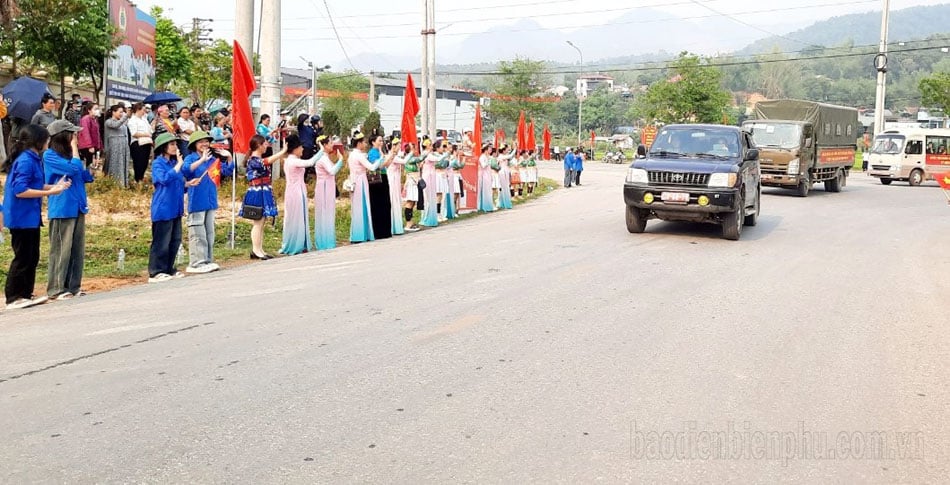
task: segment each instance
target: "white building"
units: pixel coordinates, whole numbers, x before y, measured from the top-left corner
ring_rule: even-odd
[[[476,106],[479,102],[479,96],[463,90],[437,85],[436,102],[436,130],[453,130],[461,132],[474,128]],[[377,97],[376,108],[380,115],[381,124],[387,134],[400,129],[404,103],[405,81],[405,75],[398,78],[386,78],[376,77],[375,82]],[[421,95],[419,87],[420,78],[416,74],[413,79],[416,83],[417,96]]]
[[[614,86],[614,79],[608,76],[597,74],[589,74],[587,75],[582,75],[577,79],[575,93],[581,97],[586,97],[591,93],[602,87],[606,86],[609,90],[613,90]]]

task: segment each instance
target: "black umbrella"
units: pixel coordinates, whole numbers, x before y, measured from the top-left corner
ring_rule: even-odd
[[[2,94],[8,108],[8,116],[29,121],[40,107],[43,95],[49,93],[51,94],[46,83],[26,76],[23,76],[7,84],[2,90]]]
[[[182,100],[182,98],[176,94],[171,92],[166,91],[164,92],[157,92],[153,93],[146,97],[143,101],[144,103],[153,105],[174,103]]]

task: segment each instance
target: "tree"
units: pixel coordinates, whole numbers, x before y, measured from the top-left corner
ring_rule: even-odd
[[[362,130],[367,136],[379,134],[386,136],[381,125],[380,114],[376,111],[374,111],[369,113],[362,125]]]
[[[203,105],[208,101],[216,99],[230,99],[232,90],[231,80],[233,55],[232,46],[223,40],[218,39],[209,45],[194,44],[191,51],[192,65],[190,76],[187,81],[176,80],[171,85],[173,89],[188,93],[192,99],[193,103]]]
[[[499,65],[499,77],[492,87],[495,94],[486,110],[487,114],[496,122],[501,121],[503,125],[517,123],[521,112],[524,111],[527,119],[541,120],[546,118],[555,112],[553,103],[539,102],[533,99],[543,95],[544,91],[550,84],[549,76],[544,72],[545,66],[544,61],[534,61],[529,59],[517,58],[513,61],[502,61]]]
[[[932,76],[922,79],[919,83],[919,88],[922,98],[922,103],[925,105],[939,108],[945,112],[950,112],[950,72],[935,72]]]
[[[181,30],[177,28],[171,20],[163,16],[163,9],[158,6],[153,6],[150,13],[156,21],[155,32],[155,56],[156,86],[157,90],[165,90],[171,81],[178,80],[186,83],[190,81],[193,66],[192,54]]]
[[[19,0],[21,14],[15,21],[13,36],[25,56],[39,63],[53,66],[60,80],[60,98],[65,97],[65,76],[76,77],[88,74],[92,79],[97,93],[100,85],[97,81],[104,70],[104,61],[118,44],[115,27],[109,22],[106,0]]]
[[[339,123],[338,129],[329,132],[333,134],[338,134],[345,140],[349,137],[351,130],[365,120],[369,113],[368,97],[369,85],[369,80],[357,72],[348,72],[343,74],[323,73],[318,80],[318,86],[320,90],[330,91],[332,95],[324,100],[324,112],[329,111],[333,112]],[[330,128],[325,120],[325,128]]]
[[[668,72],[669,78],[652,84],[644,95],[637,100],[637,113],[651,121],[655,120],[666,123],[684,123],[688,122],[709,123],[721,123],[726,110],[731,103],[731,94],[721,87],[722,74],[720,69],[701,59],[697,56],[684,52],[670,65]]]
[[[336,112],[331,109],[324,109],[322,116],[322,120],[324,124],[324,132],[329,135],[340,135],[343,131],[339,118],[336,113]]]
[[[12,22],[19,14],[18,2],[15,0],[0,0],[0,26],[6,28],[10,26]]]
[[[582,124],[586,133],[592,130],[607,134],[612,133],[614,128],[621,125],[626,117],[626,110],[625,103],[620,95],[605,88],[597,90],[585,99],[582,114]]]

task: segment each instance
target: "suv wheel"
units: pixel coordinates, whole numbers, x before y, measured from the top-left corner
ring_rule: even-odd
[[[759,189],[756,194],[756,197],[753,206],[754,213],[745,216],[744,221],[744,225],[752,227],[757,225],[757,220],[759,216],[760,208],[761,193],[761,189]]]
[[[726,214],[722,220],[722,234],[725,239],[736,241],[740,238],[744,221],[745,203],[744,196],[740,194],[739,210]]]
[[[633,233],[644,233],[647,221],[647,215],[645,211],[632,206],[626,206],[625,219],[628,232]]]

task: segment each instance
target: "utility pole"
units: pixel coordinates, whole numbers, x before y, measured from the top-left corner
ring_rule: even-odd
[[[281,0],[263,0],[261,16],[261,37],[260,54],[262,66],[261,79],[261,92],[260,109],[261,115],[266,114],[271,115],[272,125],[276,130],[276,125],[280,119],[280,106],[281,90],[280,67],[281,21]],[[279,178],[280,173],[279,166],[275,164],[272,177]]]
[[[207,42],[212,40],[209,35],[213,32],[213,29],[204,27],[204,23],[209,22],[213,22],[213,19],[205,19],[196,17],[192,19],[192,30],[191,34],[193,46],[197,49],[201,44],[203,42]]]
[[[434,0],[427,0],[427,12],[428,32],[427,41],[429,55],[428,56],[428,86],[430,101],[428,106],[429,128],[429,138],[435,140],[438,128],[437,119],[437,91],[435,77],[435,15]]]
[[[422,56],[420,81],[421,121],[421,134],[429,134],[429,98],[430,96],[428,86],[429,56],[428,40],[429,24],[428,7],[429,9],[429,0],[422,0],[423,4],[424,24],[421,32],[422,36]]]
[[[376,107],[375,108],[376,100],[375,100],[376,96],[375,75],[373,71],[370,71],[369,74],[370,87],[369,94],[369,111],[371,112],[375,111]]]
[[[255,0],[236,0],[235,5],[235,39],[242,48],[249,60],[253,59],[254,46],[253,45],[254,8]]]
[[[889,0],[883,0],[883,5],[880,42],[879,47],[879,52],[874,59],[874,66],[877,71],[877,82],[875,108],[874,131],[875,136],[884,130],[885,120],[885,106],[886,84],[887,60],[887,45],[889,14]]]
[[[582,134],[581,132],[582,128],[582,111],[583,97],[578,85],[577,93],[578,101],[578,137],[577,146],[580,147]],[[583,55],[580,49],[574,44],[570,41],[567,41],[568,44],[575,49],[579,53],[580,57],[580,66],[581,76],[583,76],[583,65],[584,67]]]

